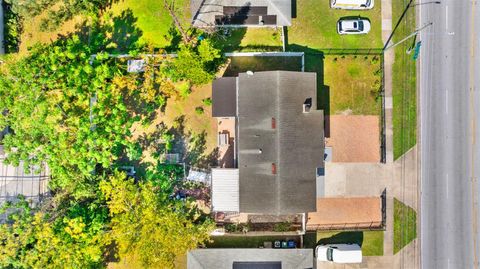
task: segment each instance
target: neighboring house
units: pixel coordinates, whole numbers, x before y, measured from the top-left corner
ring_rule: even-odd
[[[272,27],[281,26],[290,26],[292,18],[292,0],[228,0],[191,0],[191,12],[193,15],[192,21],[194,27],[204,28],[220,26],[235,27],[255,27],[268,26]]]
[[[209,269],[213,268],[218,269],[306,269],[313,268],[313,249],[196,249],[188,252],[187,259],[187,269]]]
[[[221,167],[212,169],[212,212],[234,212],[279,215],[297,214],[316,211],[317,197],[316,183],[319,173],[323,173],[324,163],[324,125],[323,110],[317,110],[317,98],[316,73],[280,71],[268,71],[270,72],[241,73],[235,78],[220,78],[214,81],[212,91],[212,116],[217,117],[219,130],[218,138]]]

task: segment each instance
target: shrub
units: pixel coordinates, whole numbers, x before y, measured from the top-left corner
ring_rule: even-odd
[[[290,230],[290,226],[291,226],[289,222],[282,222],[280,223],[276,223],[274,227],[273,226],[273,231],[278,232],[286,232]]]
[[[199,115],[203,114],[204,112],[204,111],[203,107],[196,107],[195,110],[195,112]]]
[[[202,100],[202,103],[206,106],[211,106],[212,104],[212,99],[210,98],[206,98]]]

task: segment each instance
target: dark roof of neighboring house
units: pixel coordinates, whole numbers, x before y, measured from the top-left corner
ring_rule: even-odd
[[[272,25],[281,26],[290,26],[292,19],[292,0],[257,0],[253,1],[247,0],[191,0],[190,3],[191,14],[193,15],[192,21],[194,27],[211,27],[217,25],[252,26]]]
[[[269,72],[258,72],[251,75],[244,73],[239,74],[237,85],[238,89],[238,155],[239,177],[239,198],[240,212],[275,214],[287,214],[316,211],[316,169],[324,167],[324,126],[323,111],[317,110],[316,93],[316,73],[291,72],[287,71],[271,71]],[[309,113],[303,113],[303,103],[310,99],[312,108]]]
[[[236,77],[225,77],[214,80],[212,86],[212,117],[236,117]]]
[[[187,269],[209,269],[213,268],[218,269],[266,269],[280,268],[285,269],[300,269],[313,268],[313,249],[236,249],[200,249],[189,251],[187,255]],[[281,267],[277,267],[280,262]]]

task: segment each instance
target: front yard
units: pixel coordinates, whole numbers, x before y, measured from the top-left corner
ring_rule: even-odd
[[[406,52],[409,47],[413,45],[414,37],[394,48],[395,56],[395,61],[393,65],[393,147],[394,159],[398,159],[401,156],[416,144],[416,126],[417,122],[416,111],[416,62],[413,58],[414,52],[407,54]],[[416,26],[415,21],[415,8],[410,8],[397,30],[392,41],[394,43],[399,41],[414,31]],[[405,4],[403,0],[392,0],[393,21],[394,25],[398,21],[404,9]]]
[[[381,1],[375,1],[375,7],[370,10],[358,11],[331,9],[329,4],[330,0],[302,0],[296,2],[296,18],[293,19],[292,25],[288,30],[288,42],[290,49],[296,51],[310,49],[339,48],[345,49],[370,48],[382,48],[381,31]],[[337,32],[337,22],[340,18],[347,17],[359,17],[370,19],[371,25],[371,31],[366,35],[339,35]]]
[[[362,252],[364,256],[383,256],[383,249],[384,231],[316,231],[318,232],[308,233],[305,236],[305,247],[309,247],[314,248],[319,244],[339,244],[354,243],[360,245],[362,248]]]
[[[319,108],[324,110],[325,115],[345,114],[348,115],[381,115],[381,96],[380,96],[382,76],[381,62],[380,55],[336,55],[306,54],[305,67],[305,71],[317,73],[318,100]]]

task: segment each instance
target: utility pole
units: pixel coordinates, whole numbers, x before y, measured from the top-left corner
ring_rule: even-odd
[[[431,22],[427,24],[416,30],[409,35],[398,42],[389,46],[384,48],[383,51],[386,51],[404,42],[413,36],[418,34],[421,31],[434,23]]]
[[[396,24],[393,30],[383,48],[383,51],[390,47],[388,46],[393,37],[394,34],[410,7],[419,5],[428,4],[439,4],[442,2],[438,1],[433,1],[422,3],[414,3],[413,4],[414,0],[410,0],[402,14]],[[423,28],[421,29],[414,32],[417,32],[424,29]]]

